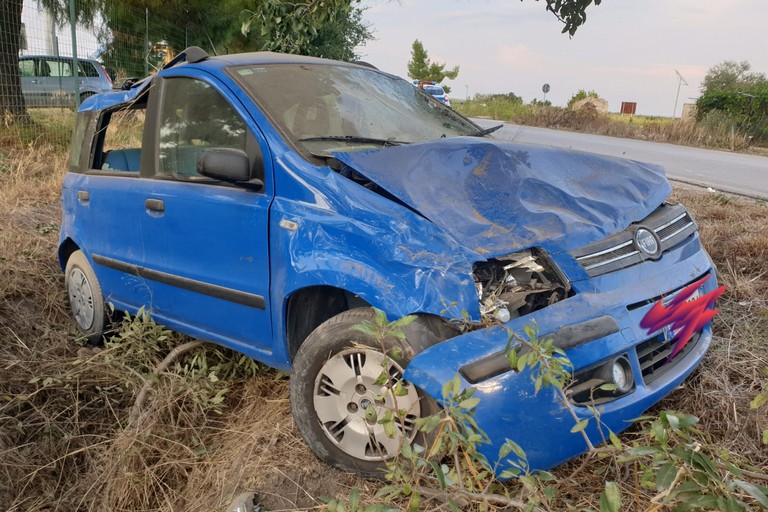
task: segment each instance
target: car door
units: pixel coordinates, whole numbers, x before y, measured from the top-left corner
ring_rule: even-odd
[[[144,274],[152,283],[152,313],[162,322],[194,335],[223,343],[250,354],[256,351],[270,352],[271,345],[271,323],[269,297],[268,214],[271,201],[271,166],[266,143],[243,107],[227,88],[212,77],[177,76],[180,70],[167,70],[159,81],[159,98],[155,109],[154,158],[153,183],[145,198],[146,211],[142,219],[145,257]],[[196,168],[197,158],[204,149],[216,147],[240,149],[246,152],[265,187],[259,190],[223,183],[198,175]]]
[[[47,104],[51,106],[61,107],[65,107],[74,105],[75,83],[76,79],[73,72],[73,60],[66,58],[46,58],[41,60],[41,66],[48,71],[49,77],[41,77],[41,81],[43,92],[47,99]]]
[[[20,58],[19,62],[20,76],[20,82],[26,106],[31,107],[39,107],[44,105],[42,93],[42,86],[40,82],[39,59],[29,57],[27,58]]]
[[[79,112],[73,137],[72,170],[64,179],[62,195],[64,230],[84,252],[91,262],[107,302],[116,309],[132,312],[151,303],[151,291],[147,279],[142,277],[136,270],[144,264],[144,242],[141,221],[145,211],[144,201],[151,181],[140,176],[141,143],[143,136],[146,105],[146,97],[141,97],[129,103],[99,112]]]

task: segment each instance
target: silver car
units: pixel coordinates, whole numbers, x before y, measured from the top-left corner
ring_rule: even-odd
[[[112,91],[112,80],[104,68],[98,61],[90,59],[78,59],[79,72],[77,78],[74,75],[74,60],[70,57],[38,55],[39,56],[19,56],[19,64],[21,85],[26,105],[30,107],[67,107],[75,105],[76,78],[78,82],[77,92],[81,102],[90,95]]]

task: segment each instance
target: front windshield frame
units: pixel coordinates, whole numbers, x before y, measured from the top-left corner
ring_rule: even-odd
[[[431,95],[414,87],[409,81],[373,68],[346,63],[329,61],[328,63],[268,63],[231,66],[225,69],[269,120],[288,145],[306,157],[329,157],[334,151],[349,151],[385,147],[388,140],[412,143],[451,137],[472,135],[482,128],[448,107]],[[320,102],[315,108],[329,114],[335,121],[313,132],[296,128],[296,112],[305,103]],[[395,131],[385,123],[399,123]],[[372,140],[365,143],[358,142],[363,138]],[[351,136],[348,141],[338,136]],[[311,90],[314,94],[301,94]],[[299,73],[304,80],[297,79]]]

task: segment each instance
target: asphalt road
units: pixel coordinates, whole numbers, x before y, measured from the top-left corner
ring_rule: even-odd
[[[710,187],[719,190],[768,199],[768,157],[726,152],[660,143],[540,128],[510,124],[506,124],[503,128],[493,133],[494,138],[567,148],[657,164],[664,166],[670,179]],[[499,124],[499,120],[473,119],[476,123],[483,127],[489,127]]]

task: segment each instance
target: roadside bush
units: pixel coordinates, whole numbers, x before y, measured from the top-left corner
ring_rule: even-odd
[[[581,89],[573,94],[567,104],[567,108],[571,109],[574,105],[576,103],[582,100],[589,98],[599,98],[599,94],[593,90],[588,91]]]
[[[705,126],[711,126],[713,122],[729,124],[728,129],[731,133],[733,148],[739,145],[748,146],[754,143],[768,143],[768,84],[762,82],[744,90],[726,90],[722,89],[708,90],[697,100],[697,120]],[[736,145],[736,139],[740,139],[740,143]]]

